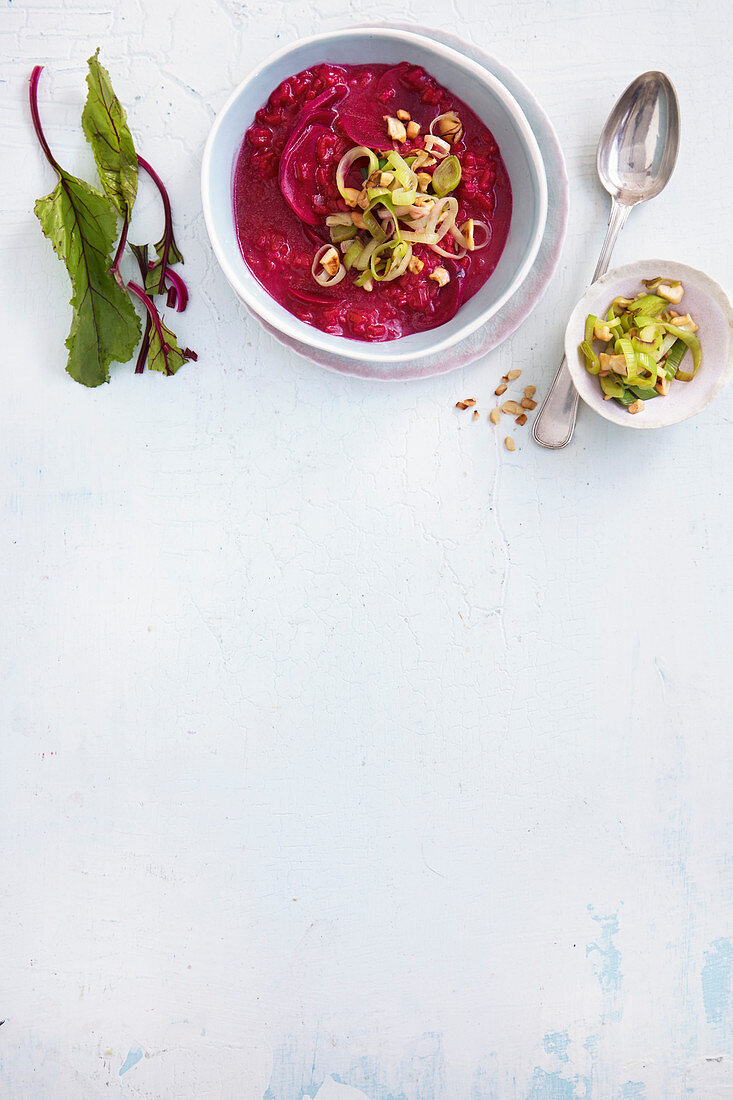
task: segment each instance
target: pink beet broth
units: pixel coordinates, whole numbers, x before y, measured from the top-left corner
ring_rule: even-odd
[[[255,277],[269,294],[300,320],[331,334],[371,341],[389,340],[442,325],[485,283],[497,265],[505,245],[511,220],[512,194],[506,169],[492,134],[472,110],[420,67],[404,62],[396,66],[320,64],[288,78],[276,88],[247,131],[234,172],[233,198],[236,230],[242,255]],[[393,282],[376,283],[371,293],[355,285],[348,277],[333,288],[316,285],[310,270],[316,250],[331,239],[325,221],[327,214],[349,211],[336,186],[336,168],[343,154],[356,143],[384,150],[395,148],[404,156],[422,147],[432,119],[449,110],[457,111],[463,125],[463,138],[450,149],[461,161],[462,179],[454,193],[459,203],[458,225],[471,218],[488,223],[492,239],[486,247],[455,260],[436,255],[427,245],[415,244],[414,253],[425,265],[420,273],[407,272]],[[416,140],[398,144],[388,140],[384,115],[405,109],[422,128]],[[451,281],[442,288],[428,276],[437,266],[447,269]],[[288,144],[286,164],[280,159]]]

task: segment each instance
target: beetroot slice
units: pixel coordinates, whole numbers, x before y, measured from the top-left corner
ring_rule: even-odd
[[[282,194],[297,216],[308,225],[319,225],[321,220],[313,209],[313,201],[316,193],[315,170],[318,165],[317,142],[322,135],[332,133],[332,124],[337,114],[337,106],[347,94],[347,86],[336,85],[314,100],[303,111],[284,148],[279,164],[279,184]],[[296,167],[305,178],[299,179],[296,173]]]
[[[429,123],[437,112],[435,108],[422,103],[420,97],[421,93],[405,84],[404,79],[414,67],[404,61],[384,72],[375,86],[350,88],[348,97],[340,111],[342,123],[349,138],[356,143],[378,150],[397,149],[403,152],[422,145],[421,141],[398,144],[388,138],[385,116],[395,116],[398,109],[407,110],[413,119],[421,125],[421,137],[427,130]],[[385,101],[384,96],[389,91],[395,93]]]
[[[449,261],[445,266],[450,272],[451,277],[449,283],[440,289],[439,293],[434,298],[435,310],[430,319],[430,328],[447,323],[455,315],[463,300],[463,278]]]

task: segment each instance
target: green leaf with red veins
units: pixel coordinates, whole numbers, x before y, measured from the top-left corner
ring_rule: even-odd
[[[109,381],[109,364],[114,361],[125,362],[131,359],[140,336],[140,321],[129,297],[109,273],[111,252],[117,235],[117,218],[111,202],[99,191],[55,165],[59,183],[50,194],[36,201],[34,210],[57,255],[65,263],[72,285],[73,321],[66,345],[69,351],[67,372],[78,382],[91,388]]]
[[[184,262],[183,257],[177,247],[171,228],[168,256],[168,264],[171,265]],[[154,246],[158,257],[162,259],[166,241],[165,234]]]
[[[157,326],[153,326],[150,335],[150,343],[147,362],[148,368],[170,375],[175,374],[179,368],[191,359],[195,359],[196,355],[187,348],[182,350],[178,344],[175,336],[161,320],[160,327],[167,347],[163,348]]]
[[[136,198],[138,183],[138,162],[131,133],[128,126],[125,111],[113,90],[109,74],[98,60],[99,48],[88,60],[89,71],[87,75],[88,94],[82,115],[83,130],[91,146],[103,189],[121,216],[129,220]]]

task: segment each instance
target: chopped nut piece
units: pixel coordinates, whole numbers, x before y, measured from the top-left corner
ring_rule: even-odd
[[[409,112],[403,109],[399,109],[396,113],[398,119],[402,121],[406,122],[410,120],[411,116]]]
[[[463,128],[459,116],[454,112],[447,112],[444,117],[440,118],[437,123],[437,133],[443,140],[453,144],[460,140],[463,133]]]
[[[334,247],[330,247],[325,253],[321,259],[320,263],[329,276],[335,276],[338,272],[340,265],[340,259],[337,251]]]
[[[654,387],[658,394],[665,396],[668,394],[671,383],[670,379],[665,375],[660,375]]]
[[[507,374],[507,380],[512,381],[516,380],[521,374],[521,369],[512,369]]]
[[[664,298],[673,304],[678,304],[681,300],[685,289],[681,283],[675,287],[662,283],[657,287],[656,292],[659,296]]]
[[[536,409],[537,402],[530,398],[525,398],[521,399],[521,404],[522,408],[530,410]]]
[[[464,400],[468,408],[476,405],[476,399],[472,398],[468,398]]]
[[[514,451],[516,449],[514,440],[511,437],[507,436],[504,441],[506,449],[510,451]]]
[[[507,391],[507,386],[505,383],[501,383],[494,391],[495,395],[500,396]]]
[[[421,172],[417,172],[416,176],[420,192],[426,192],[432,181],[432,177],[429,173]]]
[[[366,210],[369,206],[371,201],[368,195],[366,185],[360,192],[357,200],[357,204],[362,210]]]
[[[699,326],[695,323],[689,314],[681,315],[671,312],[671,319],[673,324],[677,327],[693,333],[697,331]]]
[[[501,407],[503,413],[517,415],[522,414],[522,407],[515,400],[507,400]]]
[[[363,285],[362,289],[368,292],[373,292],[373,281],[369,278]]]
[[[463,235],[466,241],[466,248],[470,251],[475,250],[474,229],[474,219],[469,219],[460,227],[460,231]]]
[[[395,179],[395,176],[393,172],[385,171],[379,172],[379,186],[387,187],[393,183]]]
[[[527,385],[524,390],[525,397],[529,398],[533,398],[536,392],[536,387],[532,385]]]
[[[499,408],[497,407],[490,412],[489,417],[490,421],[494,424],[498,424],[500,420],[501,413]]]
[[[507,375],[506,374],[502,376],[501,381],[504,383],[508,383],[509,379]]]
[[[429,278],[437,283],[441,287],[442,287],[448,284],[450,280],[450,276],[447,270],[441,266],[442,267],[437,267],[429,274]]]
[[[419,135],[421,128],[419,124],[413,121],[409,121],[406,128],[407,137],[409,140],[413,140]]]
[[[600,361],[601,371],[613,371],[619,374],[627,375],[627,371],[626,358],[621,354],[615,355],[611,355],[601,352],[599,357]]]
[[[367,229],[364,221],[363,214],[359,211],[353,211],[351,216],[354,225],[359,229]]]
[[[387,129],[388,135],[391,139],[400,143],[404,143],[407,137],[406,130],[404,123],[398,119],[385,115],[384,118],[387,124]]]
[[[358,199],[361,192],[355,188],[346,187],[344,188],[345,194],[345,201],[348,206],[353,207],[357,205]]]
[[[594,326],[593,335],[595,339],[607,342],[611,340],[612,336],[611,331],[607,324],[599,322]]]
[[[474,409],[473,416],[472,418],[474,421],[479,419],[480,417],[478,410]]]
[[[468,407],[467,403],[463,401],[457,401],[455,407],[460,409],[465,411]]]
[[[424,262],[417,257],[414,253],[409,262],[408,267],[409,271],[415,274],[419,274],[424,267]]]
[[[644,401],[638,398],[634,403],[628,406],[628,412],[632,414],[636,414],[642,411],[644,407]]]
[[[526,423],[527,419],[526,413],[522,413],[517,417],[515,421],[518,425],[522,426]]]

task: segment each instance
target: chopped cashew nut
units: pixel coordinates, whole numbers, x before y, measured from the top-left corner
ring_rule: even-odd
[[[521,374],[521,369],[513,369],[508,372],[506,376],[507,381],[513,381],[517,379]]]
[[[419,172],[416,174],[419,190],[422,192],[426,192],[432,181],[432,177],[429,173]]]
[[[437,267],[429,274],[429,278],[437,283],[441,287],[442,287],[448,284],[450,280],[450,276],[447,270],[441,266],[442,267]]]
[[[682,299],[684,291],[683,285],[681,283],[674,288],[666,284],[660,284],[657,288],[657,294],[673,304],[678,304]]]
[[[334,247],[330,247],[326,252],[321,259],[320,263],[329,276],[335,276],[338,272],[340,265],[340,259],[337,251]]]
[[[536,387],[532,385],[526,386],[524,391],[525,397],[529,398],[533,398],[536,392]]]
[[[606,371],[613,371],[618,374],[627,375],[627,366],[625,357],[621,354],[615,355],[611,355],[601,352],[599,357],[601,369],[601,372]]]
[[[379,172],[379,186],[387,187],[394,182],[395,176],[393,172],[385,171]]]
[[[424,262],[415,255],[413,254],[408,265],[408,269],[414,274],[418,274],[424,269]]]
[[[507,385],[502,382],[495,390],[494,392],[496,396],[501,396],[507,389]]]
[[[355,188],[345,187],[344,190],[345,193],[344,198],[347,205],[351,207],[356,206],[361,192]]]
[[[607,324],[599,323],[594,326],[593,334],[595,339],[601,340],[607,342],[611,340],[612,336],[611,331]]]
[[[504,441],[506,449],[510,451],[515,451],[515,443],[513,439],[508,436]]]
[[[399,109],[396,113],[398,119],[402,121],[406,122],[410,120],[411,116],[409,112],[403,109]]]
[[[354,211],[351,216],[354,225],[359,229],[367,229],[364,221],[363,214],[359,211]]]
[[[662,376],[659,376],[654,388],[660,396],[666,396],[669,392],[671,381],[666,375]]]
[[[697,332],[699,327],[693,320],[689,314],[681,315],[671,312],[671,322],[677,327],[692,333]]]
[[[644,407],[644,400],[638,399],[634,402],[628,406],[628,412],[632,414],[636,414],[642,411]]]
[[[413,121],[409,121],[406,128],[406,132],[408,140],[413,140],[419,135],[421,128],[419,124]]]
[[[437,132],[440,138],[452,144],[460,140],[463,133],[463,127],[458,116],[455,112],[448,112],[446,116],[440,119],[437,124]]]
[[[469,219],[460,227],[460,231],[463,235],[466,241],[466,247],[469,252],[475,250],[474,227],[474,223],[473,219]]]
[[[511,400],[507,400],[501,407],[502,411],[506,414],[519,415],[523,412],[521,405],[515,401]]]
[[[501,413],[499,408],[495,408],[490,412],[489,417],[490,421],[495,425],[499,423],[500,419]]]
[[[407,138],[406,128],[403,122],[396,118],[389,116],[384,116],[387,126],[388,135],[391,139],[400,143],[404,143]]]

